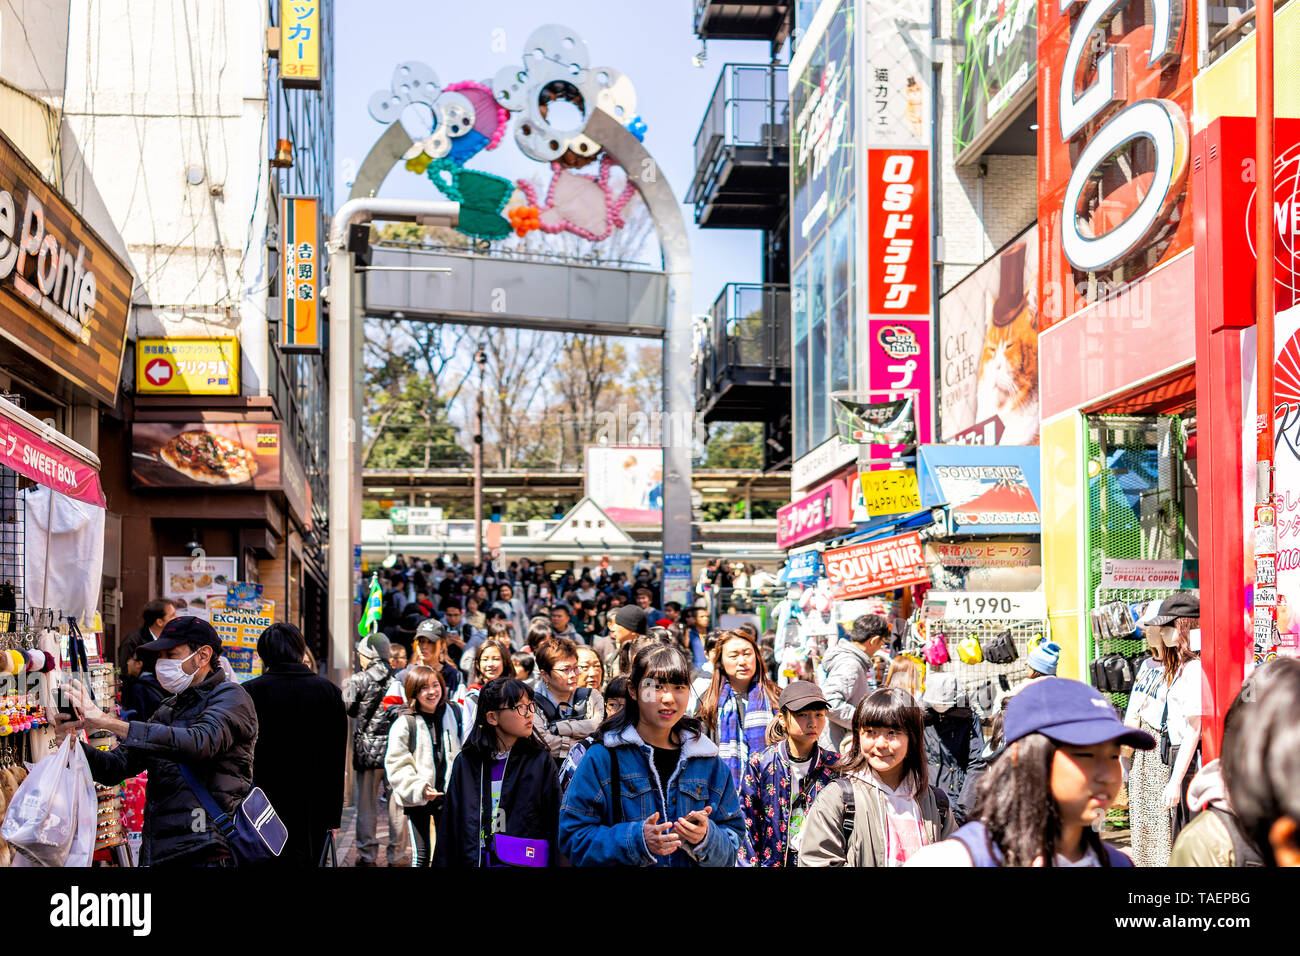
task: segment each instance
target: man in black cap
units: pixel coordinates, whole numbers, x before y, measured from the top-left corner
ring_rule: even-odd
[[[232,866],[234,859],[215,825],[207,820],[200,801],[182,777],[180,766],[187,765],[223,811],[232,817],[252,787],[252,767],[258,724],[255,707],[247,692],[220,667],[221,639],[207,621],[187,616],[171,619],[157,638],[139,649],[159,652],[155,675],[171,696],[160,705],[150,720],[126,722],[104,714],[77,680],[68,683],[68,697],[81,716],[79,720],[61,722],[59,730],[107,731],[120,739],[120,746],[105,753],[83,742],[82,746],[95,781],[112,786],[148,770],[140,866]]]
[[[633,605],[624,605],[613,612],[609,618],[609,636],[596,638],[593,647],[605,663],[607,677],[611,677],[619,675],[619,651],[623,644],[647,633],[648,625],[646,615],[642,609]]]

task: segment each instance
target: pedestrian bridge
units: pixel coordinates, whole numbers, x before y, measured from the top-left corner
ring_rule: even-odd
[[[512,255],[496,249],[489,255],[447,247],[427,248],[421,245],[384,243],[372,246],[370,265],[365,269],[364,310],[370,316],[628,336],[665,337],[666,274],[626,263],[602,264],[586,257],[520,253]]]

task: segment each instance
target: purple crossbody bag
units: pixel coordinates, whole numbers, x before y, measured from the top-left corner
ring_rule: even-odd
[[[498,833],[493,836],[493,846],[495,854],[502,864],[509,866],[524,867],[544,867],[548,866],[549,848],[547,841],[514,837]]]

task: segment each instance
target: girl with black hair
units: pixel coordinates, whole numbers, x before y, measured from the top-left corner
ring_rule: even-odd
[[[1101,841],[1097,828],[1122,784],[1120,753],[1122,744],[1149,752],[1156,744],[1151,734],[1124,726],[1110,702],[1096,689],[1077,681],[1046,677],[1031,682],[1007,702],[1003,720],[1005,749],[980,780],[974,820],[953,833],[953,839],[925,848],[908,861],[908,866],[985,866],[1132,867],[1132,861],[1121,851]]]
[[[624,706],[606,720],[599,731],[600,742],[589,749],[565,795],[560,817],[560,849],[577,866],[734,866],[746,839],[745,826],[730,773],[698,720],[688,716],[690,661],[681,650],[669,644],[649,643],[635,654],[630,669]]]
[[[504,676],[488,683],[480,692],[474,726],[453,765],[434,854],[434,866],[457,867],[517,865],[543,866],[555,863],[558,792],[555,764],[549,752],[533,732],[534,701],[532,691],[522,681]]]
[[[900,688],[881,688],[862,698],[854,713],[851,746],[846,756],[836,765],[837,785],[824,787],[805,820],[798,862],[799,867],[834,866],[865,867],[901,866],[925,847],[948,837],[954,826],[945,793],[928,785],[923,713],[910,693]]]

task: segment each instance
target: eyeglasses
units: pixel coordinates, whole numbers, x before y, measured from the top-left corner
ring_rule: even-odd
[[[506,710],[514,710],[519,716],[527,718],[533,716],[535,712],[535,706],[533,702],[526,700],[512,707],[501,708],[502,713]]]
[[[557,667],[553,668],[553,672],[566,677],[575,675],[580,668],[576,665],[571,665],[563,667]]]

